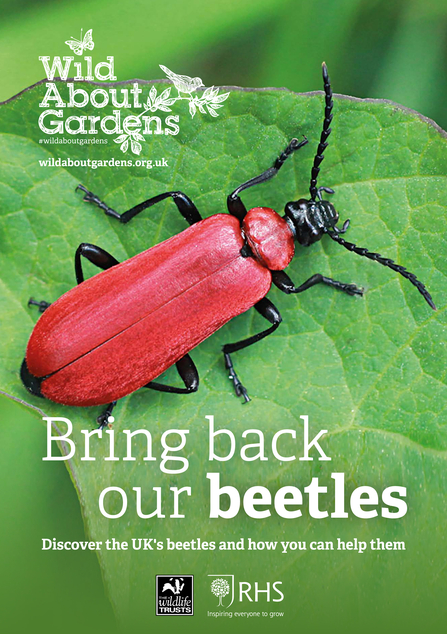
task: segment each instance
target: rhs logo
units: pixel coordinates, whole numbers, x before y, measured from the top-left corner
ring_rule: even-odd
[[[47,135],[57,135],[65,132],[71,135],[96,136],[100,130],[104,135],[113,135],[123,154],[130,150],[133,154],[140,155],[145,137],[152,135],[176,135],[179,131],[179,114],[171,114],[173,105],[183,101],[187,101],[189,114],[192,118],[198,113],[216,118],[230,92],[222,93],[213,86],[206,88],[200,78],[175,73],[165,66],[159,65],[172,85],[159,93],[155,84],[145,89],[135,81],[130,88],[102,87],[87,91],[80,87],[75,88],[74,82],[90,81],[111,82],[117,81],[114,71],[114,57],[110,56],[93,66],[92,56],[87,55],[75,61],[74,55],[63,55],[63,62],[60,57],[39,56],[48,80],[46,84],[47,91],[39,106],[45,109],[40,115],[38,123],[42,132]],[[86,50],[94,50],[93,29],[89,29],[79,40],[72,38],[65,42],[79,58]],[[68,109],[104,108],[109,105],[113,107],[112,114],[101,116],[86,114],[66,116]],[[68,99],[63,99],[55,82],[68,79]],[[121,110],[134,110],[133,114],[121,117]],[[172,95],[173,86],[178,94]]]
[[[256,582],[240,581],[235,583],[234,575],[207,575],[211,578],[210,589],[211,593],[217,598],[217,607],[225,609],[229,608],[235,600],[240,603],[246,601],[251,603],[266,602],[283,602],[284,595],[279,586],[283,586],[281,581],[268,582]]]
[[[212,594],[216,596],[218,600],[218,607],[227,608],[231,606],[234,600],[234,575],[207,575],[212,578],[210,589]]]

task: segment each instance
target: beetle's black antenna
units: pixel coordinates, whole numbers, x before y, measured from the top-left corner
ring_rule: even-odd
[[[423,283],[419,281],[415,275],[402,266],[397,264],[393,260],[383,257],[377,253],[371,252],[364,248],[359,247],[352,243],[348,242],[341,237],[339,231],[327,231],[331,238],[343,246],[350,251],[379,263],[397,272],[413,284],[425,299],[432,309],[436,310],[436,307],[430,294]]]
[[[333,117],[332,110],[333,106],[332,91],[326,65],[323,61],[322,68],[322,73],[324,82],[325,102],[325,109],[323,126],[317,151],[314,161],[311,173],[310,190],[310,194],[312,201],[315,201],[318,194],[317,187],[317,180],[320,169],[320,165],[324,158],[323,154],[328,144],[327,140],[331,132],[330,125]]]

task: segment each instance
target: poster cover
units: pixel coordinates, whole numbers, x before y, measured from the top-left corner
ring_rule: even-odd
[[[206,3],[202,0],[130,3],[94,0],[88,3],[21,2],[4,4],[0,29],[0,244],[2,508],[0,535],[2,631],[9,632],[273,632],[396,632],[443,631],[446,617],[446,261],[447,156],[444,61],[446,9],[441,3],[294,2],[271,0]]]

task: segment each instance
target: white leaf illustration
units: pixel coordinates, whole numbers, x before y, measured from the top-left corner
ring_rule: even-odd
[[[133,153],[139,155],[142,149],[142,145],[133,139],[131,139],[131,149]]]
[[[116,143],[121,143],[125,141],[127,137],[127,135],[126,134],[122,134],[115,138],[114,141]]]
[[[210,97],[211,97],[213,90],[214,86],[213,86],[208,88],[204,91],[202,99],[203,98],[205,100]]]
[[[127,151],[129,143],[128,139],[126,139],[122,144],[120,147],[121,150],[124,154]]]
[[[171,87],[170,87],[166,89],[161,93],[159,98],[161,101],[165,101],[169,96],[171,91]]]
[[[218,95],[217,95],[213,98],[213,102],[216,103],[220,103],[226,100],[230,94],[230,92],[228,92]]]

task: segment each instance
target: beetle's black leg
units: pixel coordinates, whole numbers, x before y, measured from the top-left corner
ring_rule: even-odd
[[[228,377],[233,383],[236,395],[238,396],[243,396],[244,400],[244,404],[251,400],[248,394],[247,389],[243,386],[238,377],[234,369],[231,357],[229,353],[224,352],[225,367],[229,373]]]
[[[94,194],[80,184],[76,187],[85,193],[83,200],[95,204],[109,216],[116,218],[122,223],[126,223],[144,210],[170,197],[176,205],[183,218],[191,225],[202,220],[201,216],[195,205],[188,196],[180,191],[171,191],[160,194],[138,204],[127,211],[121,214],[112,209],[102,201]]]
[[[82,268],[81,256],[83,256],[93,264],[101,269],[106,270],[120,263],[112,255],[100,247],[87,243],[81,243],[77,249],[75,255],[75,271],[77,284],[81,284],[84,280],[84,276]]]
[[[318,187],[316,195],[321,202],[323,200],[321,191],[329,194],[333,194],[336,192],[331,188],[323,186],[319,186],[321,187]]]
[[[28,302],[28,306],[32,306],[33,305],[38,306],[39,312],[42,313],[48,308],[51,304],[43,300],[44,301],[39,301],[35,300],[31,297]]]
[[[309,142],[305,136],[303,141],[299,142],[296,138],[292,139],[286,148],[275,161],[272,167],[268,169],[261,174],[247,181],[234,190],[227,198],[227,205],[229,213],[242,221],[247,212],[244,204],[238,195],[244,190],[255,185],[263,183],[269,180],[275,176],[286,160],[293,152],[299,149]]]
[[[159,391],[180,394],[189,394],[198,390],[199,382],[199,376],[195,365],[189,354],[187,354],[176,363],[176,367],[181,378],[185,384],[185,388],[181,388],[151,381],[146,385],[144,387]]]
[[[294,293],[300,293],[320,283],[326,284],[344,292],[350,295],[363,295],[365,290],[353,284],[344,283],[324,276],[320,274],[316,274],[312,276],[298,287],[295,287],[289,276],[283,271],[272,271],[272,281],[280,290],[287,294]]]
[[[115,420],[108,420],[112,412],[118,401],[114,401],[109,404],[103,412],[97,417],[97,421],[98,425],[101,430],[105,427],[112,424]]]
[[[348,219],[344,221],[342,228],[338,228],[336,225],[333,229],[333,233],[338,234],[345,234],[348,229],[350,225],[350,220]]]
[[[105,270],[119,263],[112,255],[100,247],[87,243],[82,243],[77,249],[75,255],[75,271],[77,284],[83,283],[84,278],[81,261],[81,255],[87,259],[93,264],[104,270]],[[40,313],[43,313],[51,304],[45,301],[37,301],[32,298],[28,302],[28,306],[34,305],[38,307]]]
[[[250,400],[246,389],[240,381],[234,369],[233,363],[230,354],[247,347],[259,341],[274,332],[278,327],[282,320],[281,316],[278,310],[270,300],[263,298],[253,306],[260,314],[272,324],[269,328],[252,336],[234,343],[226,344],[223,346],[223,350],[226,368],[229,372],[229,378],[232,380],[235,390],[237,396],[243,396],[245,403]]]

